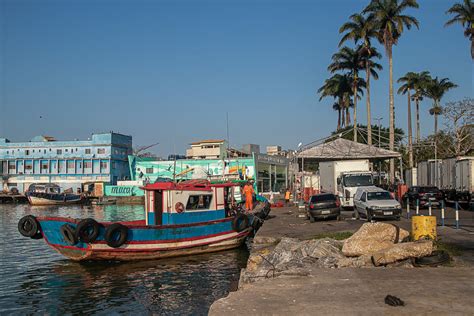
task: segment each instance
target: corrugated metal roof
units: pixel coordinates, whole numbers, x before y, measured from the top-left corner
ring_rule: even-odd
[[[297,158],[305,158],[321,160],[338,160],[361,159],[397,158],[402,157],[400,153],[356,142],[341,138],[334,139],[335,140],[310,147],[304,147],[302,151],[298,153]]]

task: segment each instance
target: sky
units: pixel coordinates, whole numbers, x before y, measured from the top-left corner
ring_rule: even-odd
[[[327,70],[332,54],[337,51],[340,38],[338,30],[351,14],[360,12],[368,2],[355,0],[277,0],[273,1],[193,0],[160,1],[84,0],[0,0],[0,136],[15,141],[26,141],[39,134],[50,135],[62,140],[88,138],[92,133],[113,131],[132,136],[135,147],[160,142],[152,151],[165,157],[171,153],[184,153],[190,142],[204,139],[227,138],[226,114],[229,118],[229,140],[232,147],[240,148],[243,143],[260,144],[263,152],[266,145],[280,145],[284,148],[295,148],[299,142],[306,144],[329,135],[336,128],[337,112],[332,111],[332,99],[319,100],[316,91],[330,75]],[[445,13],[455,0],[419,0],[420,8],[406,11],[420,21],[420,29],[407,30],[393,50],[394,80],[410,71],[429,70],[433,76],[446,77],[460,86],[446,94],[442,103],[473,96],[473,65],[470,55],[470,45],[460,25],[443,27],[448,18]],[[382,125],[388,126],[388,62],[384,55],[379,80],[371,82],[372,118],[382,117]],[[395,95],[396,126],[407,129],[407,96]],[[424,137],[433,131],[433,118],[427,113],[432,101],[427,100],[422,103],[421,128]],[[366,124],[365,97],[358,105],[358,123]]]

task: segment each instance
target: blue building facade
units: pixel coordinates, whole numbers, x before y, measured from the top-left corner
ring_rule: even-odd
[[[82,141],[77,140],[71,141],[56,141],[52,137],[42,136],[37,136],[28,142],[11,142],[5,138],[0,138],[0,189],[7,189],[16,188],[21,192],[26,191],[31,183],[56,183],[64,189],[71,188],[75,191],[82,188],[85,183],[100,182],[115,184],[120,180],[130,180],[130,174],[128,159],[128,155],[132,154],[132,137],[116,133],[115,132],[92,134],[90,139]]]

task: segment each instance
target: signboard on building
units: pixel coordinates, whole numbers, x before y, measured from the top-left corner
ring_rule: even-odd
[[[139,188],[138,186],[132,185],[106,185],[104,189],[105,193],[105,196],[144,196],[144,191]]]

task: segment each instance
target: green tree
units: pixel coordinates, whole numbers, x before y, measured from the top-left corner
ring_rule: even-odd
[[[366,87],[365,81],[357,76],[360,70],[364,69],[364,64],[363,59],[360,53],[359,54],[360,47],[354,50],[346,46],[332,56],[332,63],[328,66],[328,70],[333,73],[337,71],[349,71],[349,74],[352,79],[353,107],[353,113],[354,141],[357,141],[357,99],[359,98],[359,87]],[[361,90],[360,93],[364,94]]]
[[[318,94],[320,94],[320,100],[327,97],[332,97],[337,100],[338,106],[337,108],[338,112],[341,116],[340,124],[337,125],[339,129],[342,127],[350,124],[350,118],[349,109],[352,105],[352,102],[350,98],[351,90],[351,80],[350,75],[336,74],[331,77],[325,80],[324,85],[317,90]]]
[[[472,0],[464,0],[464,3],[457,3],[453,5],[450,9],[446,11],[446,14],[452,14],[455,16],[447,21],[445,25],[446,26],[452,25],[458,23],[462,25],[465,29],[464,34],[471,42],[471,58],[474,59],[474,28],[473,24],[474,20],[474,6]]]
[[[362,48],[360,52],[363,59],[364,66],[366,71],[366,105],[368,134],[368,144],[372,144],[371,134],[371,113],[370,90],[370,80],[371,74],[375,79],[379,79],[376,70],[381,70],[382,66],[374,61],[376,59],[380,59],[381,56],[374,47],[371,46],[371,39],[377,36],[376,30],[374,27],[373,18],[366,18],[361,14],[354,14],[350,16],[349,21],[343,24],[339,30],[339,33],[345,33],[342,38],[339,44],[339,48],[345,41],[353,40],[356,45],[360,40],[362,43]]]
[[[449,78],[444,78],[440,80],[436,77],[427,83],[425,89],[425,95],[433,100],[433,107],[429,110],[429,114],[434,115],[434,134],[436,138],[438,131],[438,116],[442,114],[442,109],[440,103],[442,98],[446,92],[458,86],[447,79]]]
[[[389,140],[390,149],[394,150],[394,139],[395,135],[394,126],[395,115],[394,110],[393,79],[393,60],[392,51],[393,45],[397,44],[405,28],[410,29],[413,25],[418,28],[419,24],[418,20],[412,16],[402,14],[407,8],[418,8],[419,6],[416,0],[372,0],[368,6],[364,9],[363,13],[368,13],[370,19],[374,19],[374,25],[377,32],[377,38],[381,44],[385,47],[389,62],[389,123],[390,135]],[[393,159],[390,162],[390,179],[393,184],[395,177],[395,165]]]

